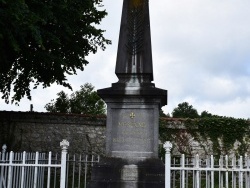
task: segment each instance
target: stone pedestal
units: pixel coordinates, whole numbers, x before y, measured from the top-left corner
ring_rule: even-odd
[[[164,170],[164,166],[160,160],[156,159],[151,159],[135,161],[119,158],[102,158],[99,164],[95,166],[92,171],[92,180],[90,188],[164,188],[164,181],[165,175]]]
[[[167,103],[166,99],[167,91],[160,89],[154,87],[154,84],[149,84],[148,87],[141,87],[137,84],[132,84],[128,87],[117,87],[121,84],[113,84],[113,87],[105,89],[98,90],[98,94],[104,99],[107,104],[107,117],[106,140],[106,157],[101,159],[100,163],[94,166],[92,173],[92,180],[90,186],[92,188],[164,188],[164,165],[158,158],[158,144],[159,140],[158,136],[159,122],[159,110],[162,105]]]

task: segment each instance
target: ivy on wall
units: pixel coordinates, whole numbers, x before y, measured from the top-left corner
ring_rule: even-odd
[[[226,117],[208,117],[210,118],[184,119],[162,118],[160,120],[160,138],[163,143],[168,140],[174,142],[180,153],[188,154],[192,153],[190,145],[194,141],[198,142],[205,152],[208,153],[208,150],[212,150],[213,154],[228,154],[231,150],[237,155],[244,155],[248,151],[249,147],[250,140],[249,136],[250,130],[249,128],[250,124],[250,120],[232,118]],[[212,143],[212,148],[208,148],[208,143]]]

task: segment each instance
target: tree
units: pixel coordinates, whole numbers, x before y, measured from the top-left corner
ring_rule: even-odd
[[[175,108],[174,109],[172,113],[172,116],[175,118],[198,118],[199,116],[199,115],[196,109],[191,105],[190,106],[188,102],[184,102],[177,105],[179,106]]]
[[[103,36],[104,30],[95,28],[108,13],[104,10],[100,10],[102,0],[65,0],[59,1],[37,0],[0,0],[0,86],[0,92],[3,94],[2,97],[7,104],[10,100],[10,92],[14,92],[11,102],[19,102],[25,95],[29,99],[31,99],[30,91],[41,84],[44,88],[48,87],[53,83],[57,83],[66,87],[71,88],[67,80],[65,76],[75,74],[77,69],[83,71],[85,65],[89,63],[85,58],[89,53],[96,53],[99,46],[103,51],[106,45],[112,43]]]
[[[170,115],[169,113],[167,114],[166,115],[162,109],[161,110],[160,108],[159,116],[162,117],[166,117],[164,118],[168,117],[169,119]]]
[[[201,113],[200,117],[203,118],[222,118],[226,116],[224,116],[216,115],[212,114],[205,110],[206,111],[201,112]]]
[[[202,112],[200,117],[203,118],[209,118],[215,116],[213,115],[207,111],[204,111]]]
[[[58,93],[57,94],[58,97],[54,103],[50,103],[49,103],[45,105],[45,109],[50,112],[56,112],[65,113],[69,113],[70,111],[69,112],[70,106],[70,100],[67,94],[63,91],[62,91]],[[51,102],[55,101],[53,100],[51,100]]]
[[[94,86],[88,83],[86,83],[83,87],[82,85],[80,90],[72,93],[69,97],[66,93],[62,91],[57,94],[58,97],[55,101],[53,100],[50,101],[52,102],[45,105],[45,109],[49,112],[71,113],[84,114],[105,114],[106,111],[105,106],[105,102],[98,96],[96,91],[94,91]]]

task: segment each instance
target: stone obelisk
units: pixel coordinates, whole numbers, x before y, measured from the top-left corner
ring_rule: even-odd
[[[117,57],[115,73],[119,79],[117,83],[113,83],[112,87],[98,90],[98,94],[103,98],[107,105],[106,150],[106,156],[101,159],[100,163],[93,168],[92,175],[91,188],[164,188],[164,164],[158,159],[159,127],[159,111],[162,106],[167,104],[167,91],[162,89],[156,88],[153,82],[153,69],[151,43],[149,11],[149,4],[148,0],[124,0],[123,5],[120,33]]]

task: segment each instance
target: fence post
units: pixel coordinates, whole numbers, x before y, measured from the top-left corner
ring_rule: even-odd
[[[170,170],[171,166],[171,156],[170,152],[172,148],[172,146],[171,142],[167,141],[166,141],[163,146],[166,152],[165,155],[165,188],[170,188],[171,186],[171,168]]]
[[[69,142],[68,141],[64,139],[61,143],[60,141],[60,145],[62,149],[61,156],[61,169],[60,184],[60,188],[65,188],[66,178],[66,161],[67,151],[69,146]]]
[[[3,144],[2,149],[2,153],[5,153],[7,148],[7,145],[5,144]]]
[[[6,153],[7,146],[5,143],[2,147],[2,151],[1,155],[2,155],[0,160],[3,162],[5,161]]]
[[[4,162],[6,159],[6,151],[7,147],[5,143],[2,147],[2,152],[0,156],[1,156],[0,161]],[[2,168],[1,166],[0,180],[0,188],[2,188],[2,186],[3,184],[5,188],[4,176],[3,178],[4,173],[3,175],[4,165]]]

